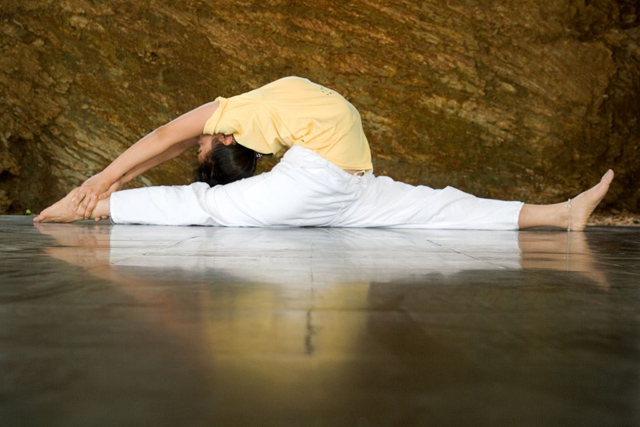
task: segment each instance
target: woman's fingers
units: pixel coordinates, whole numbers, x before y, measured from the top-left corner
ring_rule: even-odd
[[[72,200],[74,210],[83,215],[85,219],[89,217],[96,205],[98,200],[104,199],[119,187],[119,182],[114,183],[110,186],[100,178],[99,174],[88,179],[79,187],[77,192],[73,195]]]
[[[74,210],[79,210],[80,206],[82,206],[84,201],[85,207],[86,205],[85,199],[86,201],[88,194],[87,192],[80,189],[77,194],[72,197],[72,201],[74,208]]]
[[[98,197],[93,195],[89,197],[89,198],[83,212],[83,218],[88,219],[91,217],[91,214],[97,205],[98,201]]]
[[[65,198],[68,201],[70,199],[72,209],[75,214],[85,219],[89,219],[98,202],[101,198],[100,195],[95,193],[91,188],[87,188],[84,186],[77,187],[70,191]],[[34,218],[34,222],[41,222],[46,220],[48,208],[41,213],[41,214]]]
[[[77,192],[72,197],[72,202],[75,210],[81,212],[85,211],[89,202],[91,198],[98,195],[89,187],[84,186],[84,184],[77,188]],[[82,207],[82,209],[79,208]]]
[[[74,205],[74,210],[84,217],[84,214],[87,210],[93,196],[90,192],[87,192],[84,196],[81,202],[81,204],[80,202],[76,208]]]
[[[86,189],[84,189],[81,185],[80,187],[76,187],[70,194],[74,194],[72,196],[72,201],[75,206],[78,206],[84,197],[86,193]]]

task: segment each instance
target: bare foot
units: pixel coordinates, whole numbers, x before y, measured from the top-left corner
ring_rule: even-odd
[[[77,189],[74,189],[65,197],[40,213],[33,221],[37,223],[42,222],[71,222],[83,219],[83,215],[74,210],[72,199]]]
[[[565,208],[565,214],[567,218],[567,223],[572,231],[580,231],[584,230],[588,219],[593,211],[605,196],[614,177],[614,170],[608,170],[599,183],[590,189],[583,192],[571,200],[570,210]]]
[[[543,269],[574,272],[590,279],[603,291],[607,291],[611,288],[607,277],[599,265],[597,256],[588,243],[585,233],[536,232],[538,233],[518,233],[518,245],[521,251],[521,265],[523,269]]]

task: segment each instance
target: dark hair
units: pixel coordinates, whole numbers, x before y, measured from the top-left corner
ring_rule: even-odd
[[[258,157],[255,151],[235,142],[228,146],[220,143],[215,145],[207,155],[201,165],[198,166],[194,172],[194,181],[207,183],[212,187],[216,185],[227,184],[253,175],[255,171]]]

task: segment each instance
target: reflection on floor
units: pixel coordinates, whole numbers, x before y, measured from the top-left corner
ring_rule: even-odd
[[[588,426],[640,425],[640,228],[594,228],[583,234],[558,231],[499,232],[368,229],[273,229],[125,226],[89,223],[32,226],[28,217],[0,217],[0,424],[10,426],[144,426],[285,425],[307,426],[448,425]]]

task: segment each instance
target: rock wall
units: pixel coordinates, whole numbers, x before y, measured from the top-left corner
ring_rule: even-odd
[[[640,170],[640,33],[637,0],[455,0],[401,1],[361,0],[163,1],[3,0],[0,10],[0,214],[40,210],[95,173],[143,135],[180,114],[219,96],[241,93],[285,75],[302,75],[341,92],[359,109],[374,153],[376,171],[404,181],[437,187],[452,185],[480,196],[541,202],[561,200],[596,182],[607,167],[613,167],[619,175],[604,208],[640,210],[639,174]],[[187,183],[195,155],[193,151],[137,180],[136,185]]]

